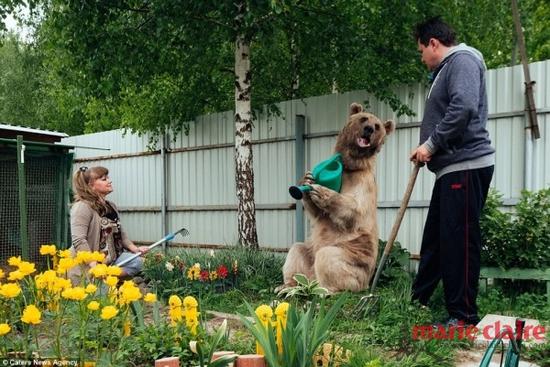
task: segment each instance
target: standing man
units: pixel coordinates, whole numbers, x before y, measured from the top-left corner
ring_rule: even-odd
[[[455,31],[437,16],[417,25],[414,34],[422,60],[432,72],[432,83],[428,94],[420,132],[420,144],[410,155],[411,161],[426,165],[436,176],[422,240],[419,270],[413,285],[413,299],[417,299],[423,305],[427,304],[440,279],[443,283],[444,295],[449,318],[446,322],[447,326],[461,324],[470,325],[479,323],[476,301],[479,280],[481,239],[479,218],[486,199],[494,168],[494,153],[486,126],[488,113],[485,76],[486,67],[481,52],[464,44],[455,45]]]

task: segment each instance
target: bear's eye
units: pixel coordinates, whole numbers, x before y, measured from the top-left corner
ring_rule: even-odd
[[[380,128],[380,124],[375,124],[375,130],[379,130]]]
[[[368,121],[368,117],[362,117],[360,120],[361,123],[363,123]]]

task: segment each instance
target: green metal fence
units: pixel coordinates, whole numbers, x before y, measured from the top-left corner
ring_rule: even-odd
[[[43,143],[26,142],[19,139],[0,139],[0,264],[4,265],[7,259],[12,256],[21,256],[40,265],[43,264],[43,257],[39,255],[39,249],[41,245],[54,243],[60,248],[65,248],[69,246],[68,223],[68,212],[70,181],[73,154],[69,152],[70,147]]]

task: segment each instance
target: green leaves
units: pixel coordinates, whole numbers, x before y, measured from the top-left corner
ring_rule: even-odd
[[[249,304],[246,304],[250,314],[254,317],[254,323],[243,316],[239,316],[246,327],[254,336],[265,352],[265,359],[269,367],[307,367],[311,366],[313,358],[323,343],[328,339],[332,325],[349,295],[343,293],[327,311],[324,298],[319,304],[316,297],[308,306],[305,311],[291,305],[288,310],[286,327],[282,331],[282,353],[278,352],[274,328],[269,321],[267,328],[263,327],[261,321]]]
[[[210,337],[210,344],[206,355],[202,350],[201,344],[197,342],[197,351],[199,355],[200,365],[202,367],[225,367],[227,366],[236,359],[236,356],[226,355],[219,357],[216,361],[210,362],[214,353],[217,349],[220,344],[227,336],[227,320],[224,320],[220,326],[216,331],[215,334]]]
[[[293,279],[297,282],[296,286],[283,289],[277,294],[280,296],[285,296],[285,298],[293,298],[310,300],[315,297],[325,297],[329,293],[327,289],[320,286],[318,280],[309,280],[305,275],[301,274],[294,274]]]

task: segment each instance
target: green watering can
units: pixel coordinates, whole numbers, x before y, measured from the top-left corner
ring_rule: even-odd
[[[507,337],[510,342],[505,354],[501,356],[501,361],[500,366],[507,367],[518,367],[520,360],[520,351],[522,344],[523,331],[525,324],[525,320],[520,319],[516,319],[515,326],[515,334],[509,329],[505,329],[498,334],[489,345],[480,363],[480,367],[490,367],[493,355],[500,345],[504,348],[503,338]],[[502,364],[503,360],[505,356],[504,364]]]
[[[342,158],[340,153],[336,153],[327,159],[319,163],[313,168],[312,175],[316,183],[337,192],[339,192],[341,188],[343,167]],[[307,185],[300,186],[289,186],[289,193],[294,199],[299,200],[303,198],[303,193],[311,191],[311,186]]]

